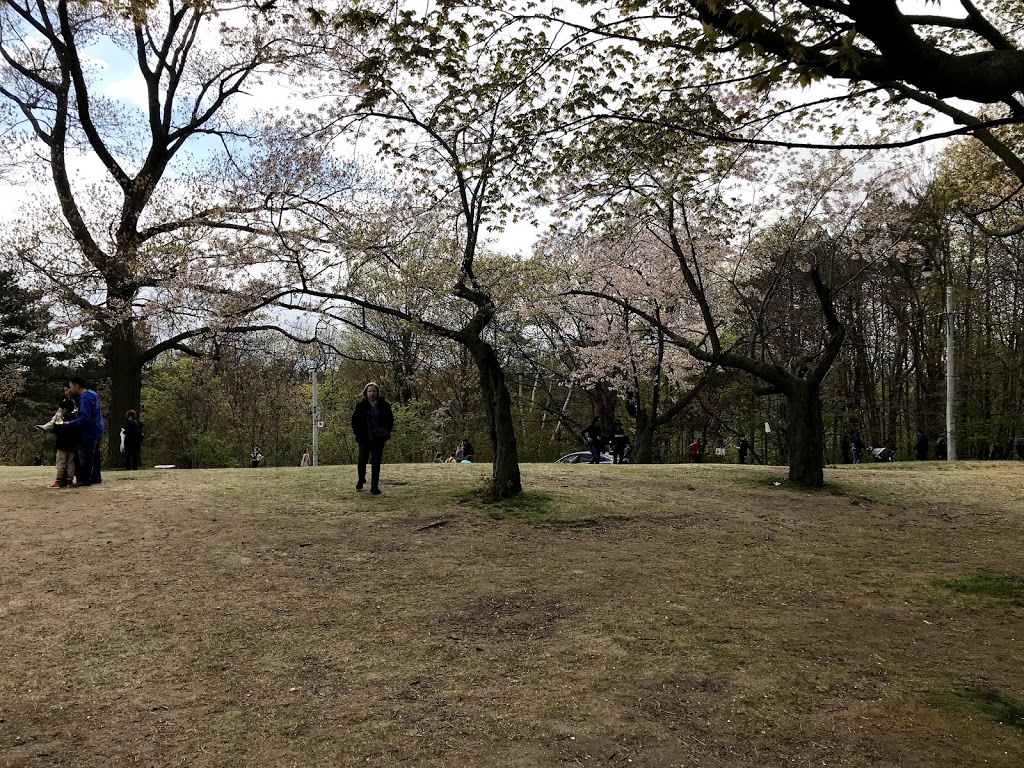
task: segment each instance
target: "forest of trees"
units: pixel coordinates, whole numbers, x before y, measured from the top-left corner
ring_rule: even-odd
[[[426,11],[342,3],[333,8],[272,3],[241,10],[218,5],[8,1],[0,9],[0,178],[26,201],[6,216],[0,260],[0,461],[25,464],[53,449],[31,426],[50,417],[69,372],[83,372],[96,382],[114,438],[128,408],[142,409],[145,463],[195,467],[242,466],[257,444],[272,465],[296,465],[311,439],[311,370],[320,377],[320,462],[350,463],[356,454],[347,420],[363,384],[374,379],[397,410],[389,461],[428,461],[468,436],[492,470],[496,496],[522,491],[519,462],[548,461],[583,446],[580,431],[593,417],[627,424],[635,462],[680,462],[694,437],[732,462],[741,436],[751,438],[755,461],[789,466],[791,480],[817,486],[852,431],[908,460],[918,429],[933,442],[945,429],[946,322],[953,324],[958,458],[1008,459],[1024,429],[1024,267],[1019,32],[1024,11],[991,2],[915,17],[882,0],[870,11],[806,2],[731,10],[728,2],[583,3],[572,13],[541,16],[532,4],[440,3]],[[114,97],[104,58],[133,73],[134,98]],[[531,221],[538,235],[524,249],[506,233]],[[281,105],[251,95],[262,88],[290,93]]]

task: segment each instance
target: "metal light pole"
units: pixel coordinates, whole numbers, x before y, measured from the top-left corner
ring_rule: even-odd
[[[954,404],[955,396],[954,357],[955,350],[954,343],[954,310],[953,289],[952,285],[947,283],[945,290],[946,362],[946,437],[947,461],[956,461],[955,422]],[[921,275],[928,280],[935,272],[930,260],[926,257],[921,269]]]

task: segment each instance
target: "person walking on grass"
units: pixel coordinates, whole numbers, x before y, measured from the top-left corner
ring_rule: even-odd
[[[591,454],[591,459],[589,464],[599,464],[603,447],[602,431],[599,425],[599,417],[594,417],[589,425],[580,432],[584,439]]]
[[[611,444],[613,460],[613,464],[620,464],[625,463],[627,454],[630,444],[630,440],[624,429],[620,419],[614,419],[611,438]]]
[[[858,431],[854,431],[853,433],[851,445],[852,449],[852,456],[853,464],[860,464],[863,458],[864,444],[862,439]]]
[[[371,467],[371,494],[380,496],[381,492],[379,485],[380,470],[385,442],[390,439],[394,425],[394,418],[391,406],[380,394],[379,386],[374,382],[370,382],[364,386],[362,398],[356,405],[351,418],[351,425],[355,440],[359,447],[357,468],[358,472],[356,490],[361,492],[366,482],[366,466],[369,461]]]
[[[689,446],[689,455],[691,463],[701,463],[703,451],[703,444],[699,437],[695,437],[694,441]]]
[[[104,423],[97,394],[82,377],[73,377],[70,382],[70,395],[78,400],[78,416],[67,423],[82,430],[78,448],[78,478],[76,486],[89,486],[101,483],[101,471],[99,449],[104,430]]]

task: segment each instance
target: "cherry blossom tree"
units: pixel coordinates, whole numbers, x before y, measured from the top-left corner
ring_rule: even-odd
[[[599,390],[608,386],[615,406],[620,400],[635,422],[635,433],[631,441],[630,460],[634,463],[651,463],[654,454],[653,445],[658,428],[668,424],[692,403],[705,385],[704,368],[683,348],[668,339],[664,323],[678,324],[677,311],[685,288],[663,259],[649,259],[637,252],[644,245],[629,241],[628,234],[614,230],[601,237],[588,236],[586,226],[572,232],[561,232],[543,239],[536,248],[540,259],[561,267],[570,283],[580,271],[592,276],[592,283],[606,293],[632,297],[631,304],[658,320],[653,324],[629,308],[593,296],[570,292],[548,308],[548,313],[572,320],[562,343],[572,345],[575,351],[570,377],[579,387]],[[602,422],[610,426],[614,413],[603,414]]]
[[[601,212],[603,248],[587,248],[581,264],[585,278],[572,292],[609,301],[662,331],[667,340],[704,364],[743,371],[761,382],[761,394],[782,394],[788,407],[788,449],[791,481],[814,486],[822,485],[824,460],[821,387],[842,346],[846,334],[834,300],[855,273],[882,261],[905,259],[913,252],[906,238],[908,223],[895,214],[883,222],[862,216],[886,174],[865,180],[853,179],[855,165],[835,162],[775,167],[786,179],[777,184],[764,177],[762,189],[778,189],[754,202],[736,203],[737,194],[753,195],[753,190],[730,183],[730,176],[699,171],[700,163],[685,165],[681,157],[676,163],[639,172],[637,163],[614,181],[617,219]],[[631,278],[644,273],[659,275],[640,284]],[[601,179],[605,185],[617,175],[610,170]],[[771,166],[755,164],[762,175]],[[616,278],[629,273],[630,281]]]

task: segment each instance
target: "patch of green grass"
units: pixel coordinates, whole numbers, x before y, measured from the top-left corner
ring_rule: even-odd
[[[512,498],[495,499],[490,487],[484,487],[463,491],[455,496],[457,503],[482,510],[493,519],[519,519],[533,521],[550,520],[556,509],[553,495],[545,492],[525,491]]]
[[[1024,700],[1003,693],[987,686],[967,686],[960,688],[932,693],[929,698],[930,706],[958,711],[971,711],[978,712],[996,722],[1016,728],[1024,728]]]
[[[950,580],[936,582],[936,585],[960,594],[974,595],[1008,602],[1017,606],[1024,605],[1024,581],[1021,577],[1008,575],[1000,575],[989,573],[979,573],[974,575]]]

